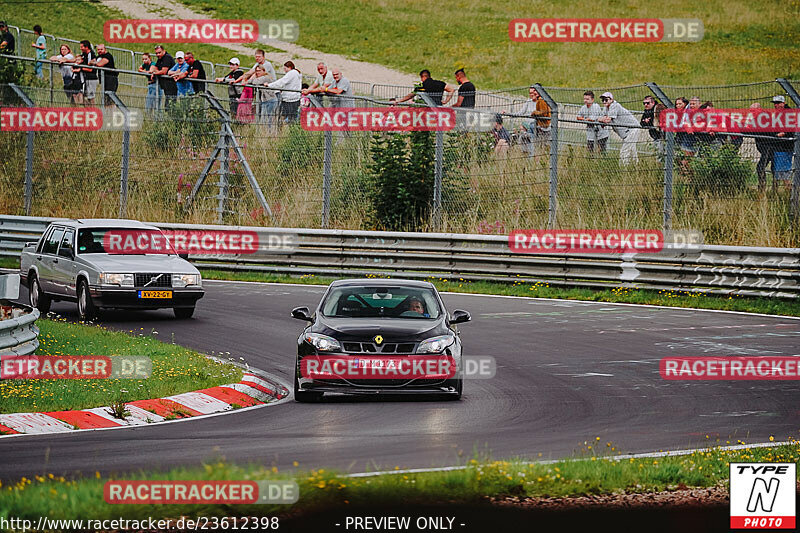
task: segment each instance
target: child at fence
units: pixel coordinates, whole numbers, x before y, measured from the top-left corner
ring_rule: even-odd
[[[255,116],[254,118],[253,108],[254,92],[253,87],[247,86],[243,88],[243,89],[238,101],[237,112],[236,116],[238,121],[244,123],[250,123],[254,122]]]
[[[33,27],[34,34],[37,36],[35,42],[31,43],[31,46],[36,49],[35,75],[42,80],[44,77],[42,70],[43,63],[37,60],[44,60],[46,57],[46,39],[42,33],[42,27],[38,24]]]

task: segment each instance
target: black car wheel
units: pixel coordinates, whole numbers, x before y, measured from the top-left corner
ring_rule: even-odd
[[[50,309],[52,300],[42,290],[36,275],[31,275],[29,287],[29,301],[31,306],[39,310],[41,314],[46,314]]]
[[[85,279],[81,279],[78,284],[77,297],[78,314],[81,320],[91,320],[97,317],[97,309],[91,297],[89,290],[88,284]]]
[[[295,370],[294,385],[294,395],[295,401],[302,403],[312,403],[321,401],[324,393],[319,392],[301,391],[299,385],[298,374],[299,376],[299,360]]]
[[[173,308],[174,313],[177,319],[188,319],[192,317],[196,307],[191,307],[189,308]]]

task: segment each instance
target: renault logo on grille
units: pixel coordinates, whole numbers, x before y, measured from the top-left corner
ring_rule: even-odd
[[[374,337],[374,339],[375,343],[379,345],[383,342],[384,338],[380,335],[378,335]]]

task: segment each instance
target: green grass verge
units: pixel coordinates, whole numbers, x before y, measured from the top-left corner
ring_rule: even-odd
[[[10,257],[4,256],[0,258],[0,268],[12,269],[17,270],[19,269],[19,258],[15,257]]]
[[[0,380],[0,413],[67,410],[106,406],[119,400],[128,401],[157,398],[240,381],[242,373],[238,367],[213,361],[199,353],[177,345],[162,342],[156,339],[157,331],[132,330],[126,334],[107,330],[98,326],[69,323],[59,319],[41,319],[36,322],[40,329],[38,355],[128,355],[147,356],[152,359],[153,370],[150,378],[141,380],[125,379],[65,380]]]
[[[295,19],[300,25],[299,45],[389,66],[413,74],[428,67],[435,78],[453,81],[453,71],[462,66],[478,89],[521,87],[537,81],[546,86],[577,87],[617,87],[650,81],[674,85],[711,85],[773,79],[799,73],[800,49],[795,45],[800,37],[800,3],[796,0],[728,0],[722,10],[717,2],[696,3],[689,0],[666,0],[656,4],[615,0],[599,4],[591,0],[563,2],[500,0],[487,4],[481,2],[408,0],[400,4],[375,0],[353,0],[345,3],[322,0],[226,0],[182,0],[185,4],[220,18],[252,18]],[[510,20],[517,18],[576,18],[656,18],[689,17],[702,20],[705,32],[701,43],[512,43],[507,32]],[[345,72],[353,81],[358,78]]]
[[[462,470],[408,474],[401,473],[363,478],[348,478],[344,474],[323,469],[306,472],[279,473],[277,469],[255,465],[239,466],[219,461],[192,468],[177,468],[162,472],[145,472],[112,479],[180,480],[242,480],[295,479],[299,486],[300,500],[294,505],[234,505],[108,505],[103,501],[103,487],[106,480],[99,475],[71,480],[60,477],[37,476],[33,479],[22,479],[0,489],[0,515],[30,518],[41,516],[64,519],[77,518],[105,519],[119,517],[131,519],[144,517],[175,518],[182,516],[253,516],[372,504],[390,504],[481,503],[487,496],[560,497],[621,492],[644,493],[690,487],[707,487],[728,484],[729,462],[790,462],[800,460],[800,445],[794,443],[773,448],[747,448],[733,451],[716,448],[679,457],[620,459],[594,455],[596,447],[588,443],[583,448],[584,458],[564,460],[553,464],[539,464],[518,460],[504,461],[470,460]],[[611,450],[610,444],[598,443],[603,450]]]
[[[734,311],[793,316],[800,316],[800,301],[771,298],[758,298],[735,296],[717,296],[683,291],[663,290],[659,291],[627,288],[602,290],[552,287],[543,282],[531,283],[521,282],[505,283],[451,279],[432,277],[428,279],[442,292],[450,292],[580,300],[600,302],[642,304],[675,307]],[[336,278],[307,275],[297,277],[256,272],[240,272],[206,269],[199,264],[204,279],[327,285]]]

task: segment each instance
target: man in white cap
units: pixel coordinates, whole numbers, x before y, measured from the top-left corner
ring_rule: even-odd
[[[615,101],[611,92],[604,92],[600,98],[604,106],[603,115],[598,120],[598,122],[609,124],[617,135],[622,139],[623,143],[620,153],[620,161],[622,165],[638,162],[638,157],[636,141],[638,122],[631,112]]]
[[[187,78],[189,71],[189,66],[186,62],[184,52],[178,51],[175,55],[176,64],[171,68],[169,69],[168,74],[175,80],[177,88],[177,97],[182,97],[192,95],[194,94],[193,87]]]
[[[236,86],[235,82],[244,74],[240,68],[240,60],[234,57],[229,60],[229,72],[223,77],[219,77],[214,80],[217,82],[229,84],[228,90],[229,106],[232,116],[236,115],[238,104],[238,99],[241,93],[241,88]]]

